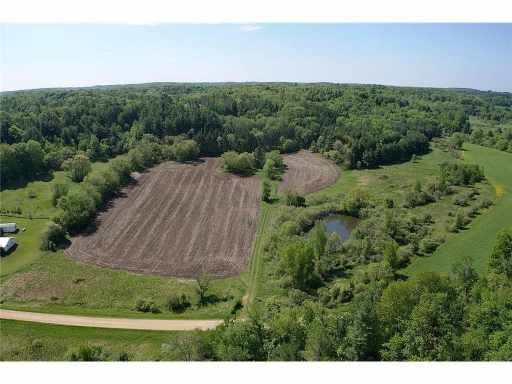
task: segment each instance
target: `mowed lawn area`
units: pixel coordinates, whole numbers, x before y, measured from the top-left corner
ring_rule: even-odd
[[[71,181],[64,171],[58,171],[46,180],[31,181],[21,188],[6,189],[0,192],[0,207],[5,211],[11,212],[20,209],[22,215],[0,215],[0,223],[15,222],[20,230],[18,233],[4,235],[16,238],[18,245],[15,251],[0,259],[0,276],[8,275],[36,261],[42,254],[39,248],[41,234],[46,227],[51,217],[57,213],[57,209],[51,204],[52,194],[54,183],[64,183],[69,185],[70,189],[79,184]],[[92,170],[100,170],[106,167],[107,162],[95,162],[92,166]],[[26,231],[21,231],[24,227]]]
[[[450,272],[452,264],[466,256],[473,258],[474,267],[481,273],[485,271],[488,257],[491,251],[498,231],[504,228],[512,226],[512,154],[493,149],[466,143],[463,157],[466,162],[480,165],[484,167],[484,173],[494,189],[496,197],[495,205],[486,212],[475,219],[467,230],[463,231],[455,236],[451,236],[431,257],[416,260],[402,272],[410,276],[424,271]]]
[[[17,244],[16,248],[1,259],[0,266],[0,275],[8,275],[37,260],[41,256],[41,251],[39,250],[41,234],[47,226],[48,220],[44,219],[36,219],[16,218],[0,215],[0,221],[3,223],[13,222],[17,224],[19,231],[13,234],[4,234],[4,236],[15,237]]]

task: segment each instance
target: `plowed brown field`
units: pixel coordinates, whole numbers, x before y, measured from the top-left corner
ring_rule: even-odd
[[[255,236],[261,193],[260,180],[256,177],[243,178],[222,173],[219,169],[219,159],[207,158],[204,162],[192,165],[169,162],[163,163],[138,177],[135,184],[124,189],[122,196],[113,201],[112,206],[98,217],[96,230],[90,234],[85,234],[74,238],[66,254],[74,259],[103,266],[128,270],[141,273],[182,277],[195,277],[204,273],[218,277],[233,276],[243,271],[249,258],[252,242]]]
[[[284,156],[284,162],[287,168],[282,181],[279,187],[279,192],[283,192],[287,190],[294,191],[298,193],[305,194],[312,193],[332,184],[336,181],[340,174],[339,169],[335,163],[317,154],[302,150],[297,153]]]

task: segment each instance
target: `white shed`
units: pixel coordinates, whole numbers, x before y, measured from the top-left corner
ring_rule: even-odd
[[[15,238],[9,237],[0,237],[0,250],[2,254],[5,253],[7,253],[12,247],[16,245],[16,242]]]
[[[17,226],[16,228],[16,223],[0,223],[0,231],[6,233],[11,233],[16,232]]]

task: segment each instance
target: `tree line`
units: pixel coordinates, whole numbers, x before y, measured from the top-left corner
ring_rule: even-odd
[[[162,140],[170,136],[194,140],[198,145],[200,154],[216,156],[226,152],[249,153],[257,154],[271,151],[292,152],[302,148],[320,152],[350,168],[362,168],[408,160],[414,154],[422,154],[429,150],[429,141],[433,138],[458,132],[469,133],[469,116],[503,120],[509,116],[511,95],[447,90],[355,85],[271,83],[267,84],[203,85],[142,85],[94,89],[30,91],[7,93],[0,96],[1,155],[3,167],[2,187],[60,168],[64,162],[79,153],[84,153],[92,161],[109,159],[129,151],[147,134]]]

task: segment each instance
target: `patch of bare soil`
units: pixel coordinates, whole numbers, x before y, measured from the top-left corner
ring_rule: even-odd
[[[260,179],[256,177],[243,178],[218,172],[219,159],[208,158],[196,164],[163,163],[143,174],[138,176],[136,182],[123,190],[122,196],[113,201],[110,208],[99,215],[94,233],[77,236],[65,253],[73,259],[102,266],[123,269],[139,273],[183,277],[196,277],[204,273],[216,277],[235,276],[244,270],[256,232],[257,218],[261,197]]]
[[[339,167],[333,162],[317,154],[302,150],[294,154],[284,155],[284,162],[287,168],[282,181],[279,187],[279,192],[283,192],[287,190],[294,191],[301,194],[309,194],[320,190],[334,183],[340,175]]]

